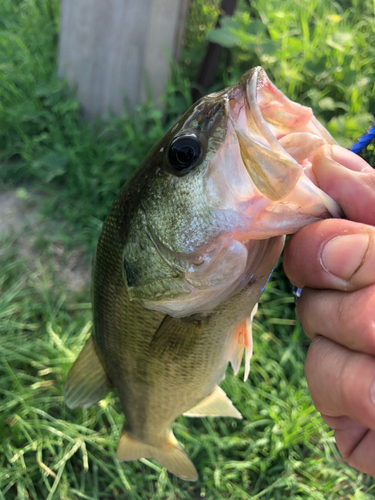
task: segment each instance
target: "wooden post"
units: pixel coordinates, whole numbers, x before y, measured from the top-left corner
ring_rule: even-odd
[[[67,80],[70,86],[76,90],[76,96],[82,106],[84,116],[89,119],[99,116],[107,117],[110,112],[120,115],[125,105],[129,111],[133,111],[135,105],[143,101],[149,88],[153,102],[157,103],[162,95],[164,84],[169,75],[170,58],[178,58],[181,46],[189,0],[61,0],[59,57],[58,68],[59,75]]]

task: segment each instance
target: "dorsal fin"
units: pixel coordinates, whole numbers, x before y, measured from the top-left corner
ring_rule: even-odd
[[[72,409],[78,407],[87,408],[104,398],[111,389],[112,385],[109,380],[96,352],[93,340],[91,336],[86,343],[80,354],[69,372],[65,385],[65,402],[68,407]]]
[[[214,391],[197,405],[188,411],[182,414],[189,417],[202,417],[206,416],[219,417],[230,417],[242,419],[242,415],[234,406],[223,390],[218,385]]]

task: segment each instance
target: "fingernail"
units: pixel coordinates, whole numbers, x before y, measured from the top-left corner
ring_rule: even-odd
[[[363,173],[372,172],[374,169],[364,160],[359,156],[354,153],[347,150],[337,145],[333,145],[330,147],[331,151],[331,155],[333,160],[343,165],[349,169]]]
[[[322,266],[326,271],[335,276],[346,281],[348,281],[363,263],[369,244],[369,235],[364,233],[358,233],[347,235],[339,236],[332,239],[326,243],[321,253],[320,260]]]

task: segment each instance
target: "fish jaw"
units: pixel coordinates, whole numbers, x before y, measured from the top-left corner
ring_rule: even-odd
[[[137,178],[140,188],[134,185],[127,191],[140,194],[133,206],[123,253],[124,276],[130,300],[137,300],[146,308],[163,312],[175,317],[182,317],[211,311],[229,297],[237,293],[255,271],[258,257],[264,250],[261,241],[295,232],[305,225],[325,218],[342,216],[340,207],[314,183],[310,158],[322,144],[335,144],[334,140],[315,118],[311,109],[291,101],[271,83],[263,69],[258,67],[246,73],[236,86],[204,98],[187,112],[154,149]],[[174,175],[169,160],[170,146],[176,138],[195,135],[201,139],[202,161],[190,173]]]
[[[311,109],[290,100],[273,85],[262,68],[258,67],[251,70],[243,76],[238,85],[228,91],[226,107],[228,117],[227,134],[220,149],[211,162],[209,174],[206,179],[208,193],[214,206],[239,211],[246,216],[251,227],[248,236],[255,238],[264,238],[282,234],[292,234],[306,224],[325,218],[342,216],[341,208],[329,196],[316,186],[311,170],[311,157],[318,148],[324,144],[335,144],[334,140],[314,116]]]

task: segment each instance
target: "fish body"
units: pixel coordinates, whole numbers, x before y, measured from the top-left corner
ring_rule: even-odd
[[[197,480],[197,471],[171,432],[172,422],[181,414],[192,416],[241,416],[219,387],[229,360],[237,372],[245,349],[247,377],[251,353],[251,323],[252,313],[282,250],[285,234],[294,232],[307,223],[327,217],[340,215],[340,210],[331,199],[316,187],[311,179],[309,158],[321,144],[334,141],[313,116],[311,110],[290,101],[273,86],[261,68],[255,68],[246,74],[236,86],[203,98],[189,110],[153,149],[118,195],[102,228],[94,258],[92,276],[94,331],[68,376],[65,395],[69,407],[87,407],[99,401],[113,386],[117,389],[126,419],[117,452],[120,461],[151,457],[184,480]]]

